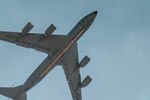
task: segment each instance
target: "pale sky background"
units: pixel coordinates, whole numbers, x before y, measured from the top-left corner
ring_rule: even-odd
[[[67,34],[78,21],[86,15],[96,10],[99,12],[93,24],[83,37],[82,36],[78,42],[79,46],[79,57],[80,61],[86,54],[91,58],[91,61],[85,68],[81,69],[81,75],[83,80],[89,74],[93,79],[92,83],[87,87],[82,89],[82,94],[83,100],[150,100],[150,32],[150,0],[0,0],[0,31],[21,31],[24,26],[30,21],[34,26],[33,30],[30,32],[38,32],[43,33],[50,24],[54,24],[58,29],[53,34]],[[6,42],[0,41],[0,87],[10,87],[16,82],[15,86],[22,85],[30,75],[45,58],[48,55],[34,50],[21,47]],[[27,93],[28,100],[72,100],[71,94],[64,74],[63,69],[59,66],[57,66],[37,85],[33,88]],[[7,98],[3,96],[0,96],[0,100],[7,100]]]

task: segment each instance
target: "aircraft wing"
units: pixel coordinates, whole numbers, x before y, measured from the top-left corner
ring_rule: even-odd
[[[81,86],[80,88],[81,83],[80,72],[79,68],[78,64],[79,66],[78,56],[77,43],[73,45],[65,54],[62,62],[64,71],[68,82],[68,84],[70,88],[71,93],[73,98],[73,100],[82,100],[81,93]]]
[[[13,43],[20,46],[28,48],[32,48],[42,52],[44,52],[50,55],[51,55],[56,51],[58,51],[56,50],[60,48],[63,43],[64,42],[65,42],[67,38],[66,37],[68,36],[62,35],[50,35],[46,36],[43,34],[39,34],[35,33],[37,34],[31,33],[24,34],[21,32],[2,32],[1,30],[0,35],[0,40],[1,40]]]

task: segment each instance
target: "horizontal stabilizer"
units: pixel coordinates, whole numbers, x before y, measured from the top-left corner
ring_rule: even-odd
[[[0,87],[0,94],[3,95],[12,99],[16,99],[15,98],[23,86],[22,84],[21,86],[9,88],[10,87]],[[25,100],[27,99],[22,99]],[[19,99],[18,98],[18,100],[19,100]],[[21,99],[20,98],[20,100],[21,100]]]
[[[83,81],[81,84],[81,87],[86,87],[88,84],[89,86],[89,84],[92,80],[93,79],[89,76],[87,76]]]

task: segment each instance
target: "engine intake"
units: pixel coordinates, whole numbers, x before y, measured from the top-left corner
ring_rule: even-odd
[[[89,63],[90,59],[88,56],[85,56],[81,61],[79,65],[80,67],[81,68],[85,66]]]
[[[88,86],[86,85],[90,85],[89,84],[92,80],[93,79],[89,76],[88,76],[82,81],[81,86],[82,88]]]
[[[56,29],[56,27],[52,24],[46,29],[45,34],[46,36],[51,35]]]
[[[33,27],[33,25],[29,22],[22,30],[23,35],[24,34],[27,34]]]

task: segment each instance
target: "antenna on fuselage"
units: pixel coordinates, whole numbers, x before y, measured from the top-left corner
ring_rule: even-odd
[[[16,82],[10,87],[13,88],[15,86]]]

